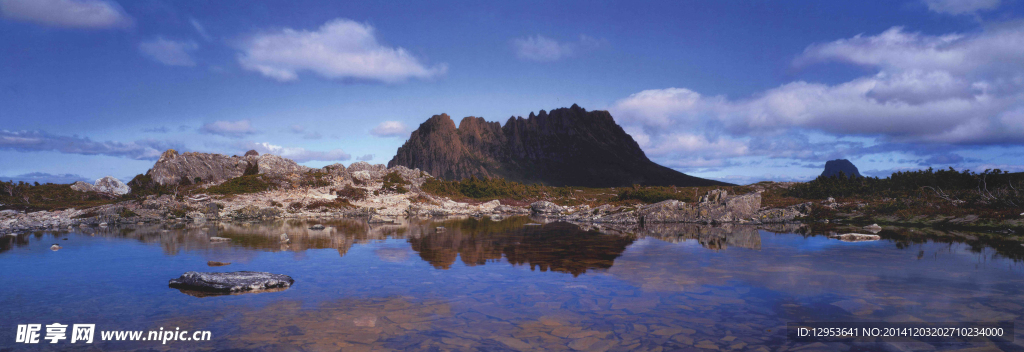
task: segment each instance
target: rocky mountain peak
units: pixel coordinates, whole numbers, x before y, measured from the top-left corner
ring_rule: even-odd
[[[457,127],[447,114],[435,115],[426,121],[414,132],[389,163],[389,167],[400,165],[423,170],[436,177],[447,179],[461,179],[471,177],[500,177],[514,181],[562,186],[566,185],[600,187],[626,186],[634,184],[657,185],[721,185],[725,183],[689,176],[651,162],[632,138],[618,125],[607,111],[587,111],[575,104],[569,108],[561,108],[550,111],[541,110],[535,114],[531,112],[528,118],[511,116],[503,126],[496,122],[489,122],[480,117],[465,117]]]
[[[837,159],[835,160],[831,160],[826,162],[824,170],[821,176],[830,177],[838,175],[841,172],[848,177],[862,177],[857,168],[853,163],[846,159]]]

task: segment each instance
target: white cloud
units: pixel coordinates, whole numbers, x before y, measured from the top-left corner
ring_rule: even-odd
[[[133,21],[118,4],[112,1],[98,0],[0,0],[0,13],[6,18],[23,21],[33,22],[54,27],[100,29],[116,28],[125,28],[131,26]]]
[[[140,52],[155,61],[166,65],[175,66],[195,66],[195,62],[190,54],[198,49],[198,44],[193,41],[178,41],[170,40],[158,37],[138,44]]]
[[[533,61],[556,61],[572,54],[573,50],[572,45],[560,43],[554,40],[540,35],[530,37],[517,39],[513,41],[517,56],[521,59]]]
[[[212,41],[212,37],[208,33],[205,28],[198,20],[194,18],[190,18],[190,23],[196,31],[204,40],[208,41]]]
[[[983,10],[992,10],[999,7],[1001,0],[922,0],[931,11],[955,15],[970,14]]]
[[[93,141],[89,138],[74,136],[55,135],[40,131],[16,131],[0,130],[0,149],[12,150],[26,152],[53,151],[68,154],[91,155],[105,155],[137,159],[154,160],[158,158],[162,149],[166,149],[167,145],[156,141],[139,141],[126,143],[109,141]]]
[[[378,137],[405,137],[410,133],[408,127],[403,123],[396,121],[384,121],[370,131],[371,134]]]
[[[839,61],[875,69],[876,73],[837,84],[827,84],[797,81],[764,91],[745,99],[731,99],[721,96],[706,96],[686,88],[655,89],[638,92],[616,102],[610,109],[613,114],[650,154],[667,160],[698,165],[700,160],[727,159],[745,156],[759,156],[813,160],[853,153],[892,152],[885,146],[897,145],[923,156],[949,152],[948,148],[923,148],[928,145],[979,147],[987,145],[1021,145],[1024,140],[1024,21],[986,27],[978,33],[966,34],[927,35],[907,32],[898,26],[874,36],[861,35],[828,43],[811,45],[794,61],[794,65],[802,66],[825,61]],[[873,139],[875,146],[867,146],[862,143],[812,143],[805,138],[809,132],[833,139],[846,136]]]
[[[253,129],[249,120],[241,120],[237,121],[217,121],[205,124],[199,129],[199,133],[219,135],[232,138],[239,138],[256,133],[255,129]]]
[[[513,39],[512,44],[518,58],[529,61],[546,62],[555,61],[572,56],[584,49],[589,49],[599,47],[605,45],[606,41],[583,35],[581,35],[579,42],[569,42],[561,43],[553,39],[539,35],[522,38]]]
[[[351,159],[351,155],[340,149],[336,149],[328,151],[312,151],[299,147],[285,147],[268,143],[267,142],[257,143],[250,142],[245,145],[245,149],[252,149],[262,154],[272,154],[291,159],[297,162],[320,161],[343,161]]]
[[[444,74],[447,69],[443,64],[428,68],[404,49],[387,47],[379,43],[373,26],[344,19],[336,19],[326,23],[316,31],[285,29],[256,35],[243,42],[238,59],[243,68],[257,72],[280,81],[295,81],[300,71],[309,71],[327,78],[372,80],[390,83],[400,82],[410,78],[428,79]]]
[[[357,160],[362,161],[369,161],[373,159],[374,158],[374,154],[367,154],[357,158]]]

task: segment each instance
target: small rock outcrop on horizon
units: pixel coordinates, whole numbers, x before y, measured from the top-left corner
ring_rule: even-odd
[[[82,181],[77,181],[71,185],[71,189],[82,192],[95,192],[115,196],[125,195],[131,191],[130,187],[118,179],[111,176],[106,176],[95,181],[93,185]]]
[[[574,104],[571,108],[555,109],[549,113],[542,110],[536,116],[532,112],[528,118],[510,117],[503,126],[497,122],[488,122],[478,117],[466,117],[457,126],[447,114],[435,115],[420,125],[389,163],[388,168],[400,165],[410,168],[418,168],[440,179],[457,180],[472,177],[497,177],[528,184],[537,183],[554,186],[615,187],[636,184],[666,186],[702,186],[727,185],[727,183],[694,177],[657,164],[648,159],[637,143],[618,125],[607,111],[588,111]]]
[[[832,160],[826,162],[824,170],[821,176],[828,177],[836,176],[841,172],[848,177],[863,177],[855,165],[847,159],[838,159]]]
[[[178,184],[184,178],[190,184],[198,178],[201,182],[220,182],[243,175],[247,168],[255,166],[260,174],[275,176],[304,173],[312,169],[305,166],[299,165],[292,160],[278,156],[268,154],[260,155],[254,151],[249,151],[243,156],[228,156],[220,154],[192,152],[180,153],[172,149],[164,152],[156,163],[147,173],[153,181],[161,185],[169,185]]]

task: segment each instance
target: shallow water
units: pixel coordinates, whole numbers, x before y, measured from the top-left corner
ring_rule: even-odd
[[[287,221],[260,224],[208,223],[203,225],[76,229],[66,233],[39,233],[0,238],[0,349],[207,350],[589,350],[683,350],[687,349],[752,350],[950,350],[981,347],[987,350],[1022,350],[1024,341],[999,345],[902,343],[878,344],[811,344],[786,341],[785,323],[795,321],[980,322],[1019,321],[1024,308],[1024,252],[1019,243],[940,232],[884,232],[882,241],[849,243],[831,239],[804,228],[778,228],[771,232],[748,227],[663,226],[632,234],[609,230],[586,230],[563,222],[532,226],[528,217],[500,221],[480,220],[420,221],[399,225],[368,225],[359,220]],[[35,346],[14,343],[17,324],[53,324],[95,323],[97,330],[210,330],[212,341],[101,341],[98,332],[93,345],[43,341]],[[240,271],[266,271],[293,276],[295,285],[283,291],[197,298],[167,286],[167,281],[187,271]],[[231,243],[210,243],[208,236],[232,237]],[[325,223],[327,230],[307,230],[312,223]],[[207,261],[231,262],[229,266],[209,267]],[[287,232],[292,242],[282,245],[277,238]],[[63,249],[49,250],[57,242]]]

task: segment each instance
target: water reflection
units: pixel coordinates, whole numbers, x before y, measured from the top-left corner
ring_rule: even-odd
[[[175,328],[214,331],[214,342],[167,345],[107,342],[85,347],[100,349],[383,350],[668,350],[704,349],[769,351],[776,350],[946,350],[965,347],[927,344],[891,346],[802,345],[788,342],[778,328],[790,321],[1018,321],[1024,313],[1024,268],[1017,263],[1023,253],[1019,242],[993,235],[916,229],[885,228],[880,242],[846,243],[826,238],[829,233],[852,232],[855,228],[781,225],[776,227],[667,225],[639,228],[552,223],[525,226],[540,219],[512,218],[499,221],[484,219],[443,220],[413,219],[396,224],[371,224],[355,219],[237,223],[178,224],[75,229],[75,233],[34,233],[0,238],[0,279],[10,283],[0,296],[0,331],[14,331],[16,323],[89,322],[103,330]],[[189,270],[212,271],[254,270],[286,274],[296,279],[296,286],[284,291],[197,299],[167,287],[167,280]],[[228,267],[207,267],[207,260],[233,262]],[[996,350],[1020,350],[1024,345],[988,346]],[[56,241],[66,246],[56,253],[46,248]],[[232,238],[228,243],[209,242],[209,236]],[[0,339],[0,350],[14,346],[11,339]],[[313,223],[324,223],[325,230],[309,230]],[[281,244],[282,232],[292,241]]]

